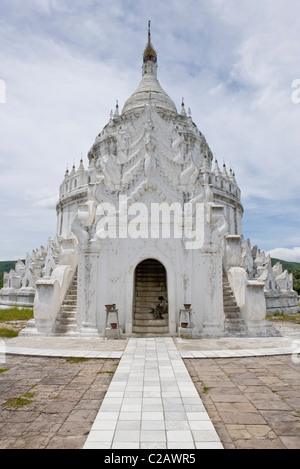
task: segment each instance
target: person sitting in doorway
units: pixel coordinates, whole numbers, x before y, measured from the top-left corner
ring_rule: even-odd
[[[159,302],[155,308],[153,310],[153,314],[155,319],[163,319],[162,314],[167,313],[167,303],[164,297],[163,296],[159,296],[158,298]]]

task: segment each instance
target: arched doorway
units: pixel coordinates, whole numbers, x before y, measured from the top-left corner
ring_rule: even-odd
[[[169,331],[169,327],[168,312],[164,313],[161,319],[154,319],[153,310],[159,302],[158,297],[163,296],[168,302],[167,287],[167,276],[165,267],[158,261],[154,259],[146,259],[138,264],[135,270],[134,281],[133,312],[133,325],[132,332],[142,336],[149,336],[166,335]]]

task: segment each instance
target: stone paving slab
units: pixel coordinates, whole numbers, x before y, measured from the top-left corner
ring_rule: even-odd
[[[19,347],[15,347],[5,346],[5,353],[9,354],[24,355],[29,356],[62,357],[72,357],[95,358],[121,358],[123,351],[112,351],[106,350],[102,351],[92,350],[87,350],[57,349],[25,348]]]
[[[190,363],[201,367],[202,373],[195,384],[208,413],[200,416],[212,421],[225,449],[235,439],[234,443],[248,448],[273,447],[276,442],[283,448],[294,448],[299,440],[299,430],[295,424],[299,421],[299,364],[294,366],[290,356],[258,357],[204,360],[192,359]],[[65,359],[38,357],[29,357],[26,361],[23,356],[9,355],[7,364],[1,365],[1,368],[11,367],[11,371],[0,374],[1,404],[8,397],[33,391],[37,394],[32,403],[20,409],[10,410],[0,405],[1,421],[0,448],[81,448],[96,417],[112,374],[99,372],[97,379],[105,379],[108,384],[104,388],[100,380],[91,385],[85,375],[89,368],[90,360],[79,365],[72,365],[72,370],[81,365],[82,370],[70,380],[70,375],[65,373]],[[136,422],[130,422],[131,412],[124,412],[119,429],[129,428],[134,429]],[[143,430],[150,430],[157,425],[157,430],[164,429],[164,420],[154,421],[149,420],[143,423]],[[174,419],[168,425],[169,430],[183,427],[180,414],[168,413]],[[260,363],[265,361],[266,357],[269,361],[255,383],[250,373],[261,368]],[[244,418],[239,424],[227,421],[230,412]],[[264,421],[251,420],[247,422],[244,417],[251,417],[256,410],[263,416]],[[125,397],[141,397],[143,392],[129,389]],[[181,396],[179,392],[173,392],[168,389],[161,394],[169,398]],[[268,428],[272,428],[275,434],[281,432],[280,441],[267,437],[272,435]],[[159,411],[157,397],[152,397],[150,403],[155,411]],[[216,363],[223,368],[219,373],[211,368],[211,364]],[[102,360],[96,359],[93,366],[100,370]],[[111,397],[121,397],[122,391],[111,392]],[[291,414],[291,408],[282,407],[284,403],[294,406],[295,412]],[[200,414],[190,414],[190,424],[193,418],[199,420]],[[108,429],[115,423],[107,420],[104,427]],[[233,377],[239,385],[238,395],[235,391]],[[147,448],[155,449],[156,444],[147,442]],[[280,396],[280,406],[273,400],[274,396]],[[111,371],[109,367],[110,360],[105,360],[106,370]],[[211,393],[215,394],[213,401],[207,401]],[[265,397],[273,397],[270,404]],[[208,389],[203,392],[202,382]],[[248,398],[249,394],[253,398],[251,403]],[[205,442],[197,446],[205,447]],[[226,379],[226,374],[233,379]],[[282,359],[287,360],[281,364]],[[107,417],[111,416],[109,411]]]
[[[206,359],[205,361],[197,359],[185,359],[185,363],[202,400],[223,444],[225,449],[300,449],[300,363],[293,361],[292,357],[280,355],[281,356],[264,356],[257,359],[252,357],[238,358]]]
[[[263,447],[298,448],[299,438],[299,395],[300,391],[299,370],[300,326],[284,324],[280,327],[282,338],[231,338],[188,340],[176,338],[160,338],[159,353],[154,359],[153,341],[158,339],[148,339],[149,346],[135,346],[136,354],[129,346],[126,356],[127,344],[137,343],[137,339],[112,340],[100,338],[68,337],[19,337],[1,341],[1,352],[10,356],[26,355],[35,360],[44,360],[49,356],[52,366],[56,357],[81,357],[101,359],[122,358],[123,364],[115,375],[113,387],[109,387],[106,396],[108,400],[99,408],[104,396],[99,399],[99,389],[91,390],[92,402],[99,403],[89,424],[91,429],[85,447],[140,448],[172,448],[176,449],[233,447],[258,448]],[[193,388],[187,386],[189,380],[185,381],[187,370],[181,364],[186,363],[200,364],[204,373],[208,363],[221,361],[231,379],[227,379],[223,368],[221,374],[214,372],[207,382],[198,376]],[[26,435],[26,424],[21,420],[12,421],[4,442],[0,437],[0,447],[14,447],[16,440],[14,435]],[[26,436],[24,442],[20,436],[18,442],[22,447],[47,447],[49,438],[39,426],[32,437]],[[52,447],[63,445],[60,438],[56,439],[55,430],[60,427],[62,413],[45,416],[41,414],[36,421],[48,426],[53,420]],[[277,359],[286,359],[288,364],[296,363],[295,367],[270,367],[258,380],[252,371],[267,359],[272,360],[268,365],[278,364]],[[75,427],[81,436],[77,441],[86,441],[79,413]],[[43,383],[45,390],[59,385],[60,380],[52,379]],[[67,447],[82,447],[71,434]],[[20,376],[20,389],[27,389],[27,376]],[[200,393],[201,410],[192,407],[197,404],[188,399],[195,399]],[[280,391],[280,401],[266,398],[270,390],[278,397]],[[296,412],[292,415],[286,405],[286,399]],[[241,374],[239,368],[243,369],[245,359],[249,369]],[[211,429],[217,441],[205,441],[206,437],[211,438]],[[88,401],[78,399],[78,406],[85,405]],[[73,432],[71,423],[60,428],[68,427],[67,431]],[[175,374],[180,385],[173,386]],[[27,411],[27,418],[35,419],[34,415]],[[146,347],[152,353],[145,359]],[[106,435],[104,441],[99,437],[104,430]],[[201,394],[201,385],[205,382],[205,392]],[[180,369],[168,367],[181,363]],[[9,384],[2,388],[11,392]],[[70,393],[66,388],[61,395]],[[210,393],[216,394],[208,401]],[[232,392],[237,385],[239,392]],[[147,343],[145,338],[139,344]],[[253,400],[249,401],[248,392]],[[241,363],[239,367],[233,363]],[[75,378],[73,386],[77,386]],[[67,404],[63,410],[68,410]],[[282,388],[275,389],[275,385]]]
[[[229,337],[193,339],[186,339],[175,337],[173,339],[177,349],[183,358],[204,358],[234,356],[257,356],[281,354],[289,354],[294,352],[296,348],[300,348],[300,325],[283,322],[276,324],[276,329],[281,333],[282,337],[232,338]],[[103,353],[102,357],[107,357],[114,352],[116,352],[115,358],[120,358],[128,343],[129,338],[113,339],[98,337],[71,336],[65,337],[32,335],[34,336],[19,336],[15,338],[4,339],[2,342],[6,345],[7,353],[30,355],[55,356],[69,356],[77,354],[81,355],[90,353],[95,358]]]
[[[130,339],[87,439],[84,445],[84,449],[98,449],[102,448],[111,449],[134,449],[159,448],[164,449],[223,448],[221,441],[211,422],[203,404],[186,368],[171,338],[146,338],[144,339]]]
[[[19,335],[18,337],[12,338],[4,338],[3,341],[7,347],[18,349],[36,350],[61,351],[65,350],[80,351],[84,350],[89,351],[124,351],[126,347],[128,340],[127,338],[117,339],[110,339],[101,337],[85,336],[45,336],[39,335],[25,336]]]
[[[295,342],[300,342],[300,325],[283,321],[275,324],[276,329],[282,335],[278,337],[231,337],[209,338],[194,339],[174,338],[175,345],[179,351],[201,351],[204,353],[208,351],[217,351],[221,350],[226,351],[252,350],[264,349],[262,350],[275,349],[283,349],[292,347]]]
[[[112,378],[114,372],[118,364],[118,360],[104,359],[94,359],[75,361],[68,361],[66,358],[8,355],[4,363],[0,363],[0,449],[81,449],[91,428]]]
[[[216,350],[198,351],[200,350],[179,351],[182,358],[220,358],[239,357],[256,356],[281,355],[289,355],[295,353],[296,347],[292,347],[278,348],[254,349],[228,350]]]
[[[24,355],[28,356],[69,357],[105,358],[121,358],[124,352],[120,351],[104,350],[100,351],[96,350],[58,349],[36,348],[6,346],[4,351],[8,354]],[[178,352],[182,358],[221,358],[238,357],[257,356],[280,355],[287,355],[294,354],[298,348],[294,347],[257,349],[225,350],[207,350],[203,351],[199,350],[179,350]]]

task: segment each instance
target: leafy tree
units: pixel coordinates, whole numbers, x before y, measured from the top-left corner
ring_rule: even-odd
[[[293,287],[295,291],[297,291],[298,294],[300,294],[300,269],[296,269],[293,274]]]

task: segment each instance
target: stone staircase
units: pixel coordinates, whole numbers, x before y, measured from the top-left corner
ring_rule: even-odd
[[[135,290],[135,299],[133,321],[133,327],[132,331],[134,335],[138,335],[142,337],[148,337],[168,335],[169,331],[168,320],[168,314],[163,314],[163,319],[155,319],[151,310],[153,308],[158,304],[158,296],[163,296],[167,300],[167,295],[166,274],[163,265],[153,259],[147,259],[139,264],[136,269]]]
[[[226,336],[236,337],[240,337],[247,336],[247,328],[245,323],[242,318],[239,306],[237,304],[229,282],[226,276],[224,274],[223,279],[223,304],[225,317],[224,330]]]
[[[77,268],[75,273],[65,297],[60,310],[57,316],[53,331],[54,335],[77,335],[77,322],[76,318],[77,306]]]

